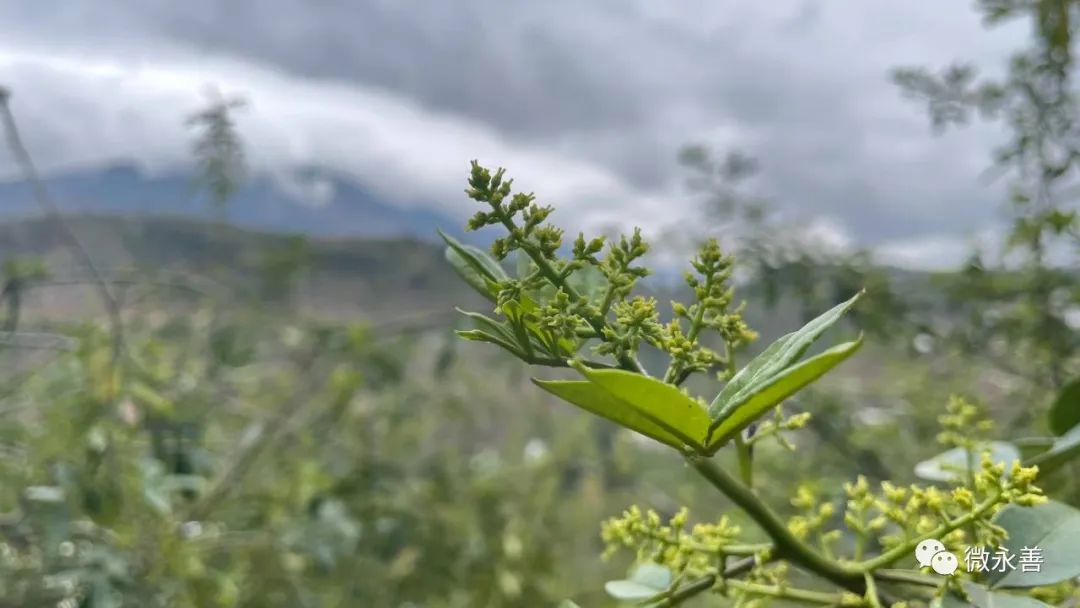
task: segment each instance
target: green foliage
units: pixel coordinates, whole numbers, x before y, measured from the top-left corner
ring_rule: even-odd
[[[1058,502],[1049,502],[1030,508],[1009,507],[1001,511],[993,522],[1007,533],[1003,546],[1015,555],[1023,555],[1024,549],[1035,547],[1040,548],[1044,565],[1036,572],[1013,571],[1005,573],[994,573],[989,577],[991,586],[997,588],[1024,587],[1041,587],[1069,581],[1080,575],[1080,552],[1074,540],[1080,535],[1080,511]]]
[[[505,316],[505,322],[467,312],[480,328],[460,334],[469,339],[495,343],[526,362],[575,367],[595,388],[578,384],[538,382],[545,389],[587,409],[669,445],[686,446],[703,453],[711,453],[799,389],[812,382],[856,351],[862,340],[845,344],[797,364],[804,352],[856,302],[857,295],[797,331],[782,338],[730,379],[708,408],[676,388],[692,374],[718,368],[731,375],[732,353],[755,337],[741,317],[741,306],[732,310],[731,259],[722,253],[716,240],[705,243],[690,264],[696,273],[685,277],[696,298],[693,304],[672,303],[674,319],[662,325],[654,300],[632,295],[634,283],[648,272],[633,263],[649,250],[639,230],[611,245],[603,261],[595,256],[603,249],[603,239],[577,238],[572,259],[558,257],[560,229],[542,223],[553,210],[534,204],[534,195],[511,195],[512,180],[504,181],[503,169],[492,174],[474,162],[467,193],[493,210],[479,212],[469,223],[471,229],[500,224],[509,234],[492,245],[495,260],[444,235],[448,258],[465,281],[496,302],[496,312]],[[569,284],[574,273],[591,266],[607,280],[598,301],[582,295]],[[662,380],[644,375],[637,352],[647,344],[668,355],[669,364]],[[523,276],[508,277],[495,261],[511,251],[522,251],[531,258]],[[607,363],[579,358],[584,338],[594,339],[593,353],[613,358],[618,369],[602,369]],[[702,344],[700,338],[705,330],[717,335],[724,345],[724,355]],[[514,223],[519,213],[525,226]]]
[[[629,403],[620,399],[600,385],[589,381],[542,380],[532,379],[535,384],[554,395],[589,412],[669,446],[677,449],[687,444],[701,446],[703,436],[696,439],[692,436],[683,435],[673,432]],[[688,399],[684,395],[680,395],[680,399]]]
[[[965,67],[897,74],[908,93],[926,102],[937,127],[965,122],[975,113],[1004,118],[1014,135],[995,158],[1013,182],[1010,267],[990,267],[977,255],[963,273],[945,275],[928,308],[895,286],[905,276],[874,267],[870,255],[829,251],[798,240],[763,200],[745,192],[758,161],[693,146],[681,154],[708,221],[671,227],[677,245],[693,244],[683,290],[664,315],[665,289],[647,281],[650,246],[639,229],[615,238],[566,237],[534,195],[515,192],[507,175],[472,164],[467,194],[482,207],[468,227],[501,230],[490,253],[444,235],[446,262],[480,298],[464,299],[427,248],[396,241],[318,243],[253,235],[218,224],[212,232],[176,223],[82,220],[102,241],[143,244],[108,265],[180,268],[192,250],[233,265],[198,301],[140,295],[125,302],[123,335],[108,335],[95,322],[33,320],[66,339],[56,352],[30,353],[5,346],[0,384],[0,607],[228,607],[519,608],[611,605],[605,598],[651,606],[801,604],[855,607],[1074,605],[1077,596],[1075,475],[1080,438],[1070,380],[1080,371],[1079,338],[1066,320],[1078,297],[1074,274],[1052,264],[1080,234],[1066,195],[1075,165],[1075,97],[1071,84],[1072,1],[980,1],[988,19],[1031,17],[1038,43],[1015,58],[1004,81],[986,83]],[[518,369],[472,345],[447,343],[431,321],[358,327],[311,317],[295,296],[320,280],[332,299],[366,298],[364,314],[423,302],[425,314],[453,299],[480,303],[458,335],[548,370],[532,392]],[[217,100],[192,119],[204,189],[222,218],[246,168],[229,101]],[[969,546],[1042,547],[1044,571],[1003,576],[961,572],[948,578],[911,570],[913,549],[933,537],[959,555]],[[47,286],[43,264],[7,257],[4,265],[9,329],[14,333],[23,288]],[[767,337],[784,325],[804,326],[757,351],[751,323]],[[831,347],[815,345],[854,326],[867,334]],[[954,388],[987,398],[988,408],[957,397],[937,405]],[[606,421],[545,405],[552,395]],[[38,228],[20,224],[23,241],[46,242]],[[1047,434],[1039,404],[1053,400]],[[632,505],[594,531],[596,521]]]
[[[590,382],[616,398],[628,403],[640,412],[662,425],[666,426],[674,433],[683,438],[685,445],[703,445],[706,440],[710,421],[701,401],[692,398],[672,384],[663,382],[650,377],[620,370],[591,370],[581,364],[575,364],[576,369]]]
[[[687,244],[707,241],[711,237],[718,237],[725,243],[727,252],[737,257],[740,265],[753,279],[748,286],[751,295],[757,295],[771,310],[785,304],[797,303],[804,322],[811,321],[821,309],[846,301],[852,293],[864,290],[864,305],[849,313],[868,334],[894,338],[909,331],[910,304],[897,292],[887,271],[875,265],[868,250],[846,251],[802,237],[805,230],[798,222],[804,219],[781,216],[770,202],[749,190],[762,162],[739,151],[731,151],[721,156],[704,145],[696,144],[684,148],[679,155],[680,164],[688,170],[687,186],[700,200],[700,214],[707,220],[690,227],[684,223],[670,227],[661,237],[668,247],[681,252]]]
[[[198,186],[206,190],[213,212],[223,219],[227,214],[227,205],[242,183],[247,171],[243,145],[236,128],[233,112],[247,103],[239,98],[227,99],[214,92],[209,105],[188,118],[185,124],[198,132],[193,145],[193,152],[199,166]]]
[[[797,391],[820,377],[854,353],[861,344],[861,339],[838,346],[800,363],[798,361],[810,346],[848,310],[856,303],[860,293],[845,302],[835,307],[795,332],[786,335],[775,342],[732,377],[708,407],[713,422],[711,430],[719,436],[719,441],[725,441]]]
[[[958,590],[944,595],[941,602],[942,607],[954,608],[969,607],[1028,608],[1046,608],[1048,605],[1031,597],[996,591],[992,591],[972,583],[965,582],[960,585]]]
[[[535,204],[533,194],[511,194],[512,181],[504,179],[504,170],[492,174],[474,162],[467,194],[492,210],[478,212],[469,223],[470,230],[499,224],[508,234],[496,240],[492,248],[494,259],[450,241],[452,260],[459,256],[463,262],[454,266],[479,292],[496,301],[496,311],[506,317],[506,322],[479,319],[492,333],[479,329],[463,337],[496,343],[518,357],[536,363],[567,365],[564,360],[578,356],[590,339],[594,354],[613,358],[617,367],[634,372],[642,368],[635,354],[641,344],[649,344],[672,358],[666,376],[678,385],[693,373],[723,366],[725,357],[701,344],[700,334],[708,329],[719,334],[731,350],[754,338],[742,321],[739,309],[731,310],[730,265],[715,243],[707,244],[691,263],[697,275],[687,274],[686,281],[695,293],[696,301],[689,305],[673,303],[674,320],[661,325],[655,299],[631,295],[636,282],[648,272],[636,262],[649,250],[639,231],[608,244],[606,256],[599,258],[606,241],[602,238],[586,239],[582,234],[575,240],[570,259],[559,257],[563,231],[545,222],[552,209]],[[500,275],[497,261],[518,250],[525,256],[517,278]],[[603,277],[603,285],[592,292],[582,292],[579,281],[592,282],[596,276]],[[587,367],[603,364],[585,360]]]
[[[732,354],[752,338],[728,285],[732,261],[720,253],[717,241],[708,241],[691,263],[698,275],[687,276],[697,301],[692,306],[673,301],[674,320],[664,328],[653,300],[633,295],[633,285],[649,271],[633,264],[648,251],[639,230],[610,247],[604,262],[595,257],[603,242],[579,236],[571,258],[560,257],[562,230],[545,222],[553,209],[536,205],[534,195],[514,194],[502,168],[493,174],[473,162],[468,195],[492,209],[475,215],[468,227],[501,226],[508,234],[494,242],[492,258],[448,239],[447,257],[469,285],[493,298],[498,319],[465,312],[481,329],[460,333],[464,338],[494,343],[527,363],[575,369],[585,380],[533,380],[537,385],[562,399],[677,450],[707,482],[722,493],[764,532],[768,542],[755,542],[726,516],[688,528],[689,513],[683,509],[665,523],[658,513],[634,507],[604,525],[603,537],[610,551],[629,547],[640,565],[628,579],[609,582],[606,589],[614,598],[667,606],[680,604],[708,590],[730,598],[740,605],[769,598],[833,605],[879,607],[905,585],[903,600],[929,603],[946,595],[990,597],[985,586],[963,587],[964,574],[942,579],[894,576],[889,569],[927,539],[940,539],[954,552],[965,546],[993,546],[1005,539],[1006,531],[992,520],[1003,508],[1030,508],[1047,500],[1035,482],[1039,469],[1020,465],[1020,451],[1009,443],[987,441],[992,425],[977,406],[954,397],[940,418],[939,442],[953,449],[919,466],[918,473],[948,486],[898,485],[884,480],[876,493],[864,477],[844,486],[846,500],[839,527],[835,505],[804,485],[790,501],[798,512],[786,522],[752,490],[754,433],[761,416],[775,410],[775,419],[761,423],[763,435],[805,427],[807,415],[785,419],[778,405],[855,353],[863,339],[836,346],[800,362],[805,352],[855,304],[862,292],[779,339],[738,370]],[[717,368],[724,385],[710,406],[678,387],[692,374]],[[571,287],[569,278],[586,267],[598,268],[606,280],[600,301]],[[837,593],[795,587],[789,576],[792,565],[833,585]],[[667,372],[652,377],[640,362],[646,346],[668,355]],[[506,274],[497,263],[512,251],[522,251],[531,262],[520,266],[517,277]],[[712,457],[725,444],[733,446],[741,482]],[[706,328],[725,346],[722,354],[698,343]],[[849,556],[840,556],[840,541],[852,541]],[[582,352],[588,342],[592,353],[612,360],[588,357]]]
[[[1036,466],[1048,473],[1060,468],[1076,459],[1080,454],[1080,426],[1076,426],[1065,434],[1053,440],[1049,449],[1034,456],[1027,461],[1028,465]]]
[[[989,454],[990,460],[996,464],[1008,465],[1021,459],[1020,451],[1011,443],[1000,441],[996,441],[981,445],[976,444],[969,448],[957,447],[946,451],[930,459],[921,462],[916,465],[914,471],[919,478],[931,481],[946,482],[955,481],[967,474],[973,454],[985,453]]]
[[[44,261],[39,258],[31,256],[13,256],[4,260],[2,270],[3,287],[0,295],[6,303],[6,316],[4,327],[6,331],[13,332],[18,328],[24,291],[36,283],[49,277],[48,269]]]
[[[983,255],[974,255],[962,280],[946,287],[957,310],[965,310],[971,319],[949,337],[962,342],[970,349],[991,353],[997,365],[1043,388],[1056,391],[1065,383],[1080,348],[1079,336],[1066,322],[1066,311],[1077,304],[1076,281],[1052,261],[1070,257],[1075,250],[1078,217],[1068,204],[1078,155],[1074,136],[1078,106],[1072,71],[1073,56],[1071,31],[1076,28],[1076,4],[1071,0],[1039,0],[1031,2],[1008,0],[984,0],[978,5],[990,24],[1023,16],[1031,21],[1035,35],[1034,44],[1012,56],[1004,80],[978,82],[975,70],[959,64],[934,74],[924,68],[905,68],[894,73],[895,79],[910,97],[926,102],[934,124],[939,128],[965,123],[976,110],[987,118],[1003,120],[1011,137],[994,152],[995,173],[1011,177],[1009,207],[1012,223],[1000,257],[1014,261],[1011,273],[987,268]]]
[[[295,294],[301,277],[312,265],[312,248],[307,239],[301,236],[291,236],[282,242],[270,247],[259,258],[259,294],[265,302],[288,303]]]
[[[423,348],[408,339],[378,347],[363,329],[315,323],[281,323],[282,317],[247,308],[220,318],[212,306],[165,318],[156,307],[130,319],[125,360],[112,361],[109,336],[95,327],[78,328],[79,349],[46,360],[29,378],[6,379],[0,444],[0,605],[114,607],[359,606],[396,607],[402,603],[449,608],[480,606],[551,606],[573,588],[579,575],[603,580],[591,565],[565,564],[554,550],[576,546],[577,517],[598,518],[608,507],[596,496],[597,472],[570,469],[590,452],[588,426],[555,435],[542,408],[528,408],[514,425],[490,426],[506,388],[477,380],[474,369],[453,367],[453,380],[438,380],[417,365]],[[479,449],[461,438],[502,436],[503,449]],[[402,383],[404,362],[411,361],[409,383]]]
[[[1056,435],[1063,435],[1080,423],[1080,381],[1074,380],[1062,387],[1049,412],[1049,430]]]
[[[447,260],[458,274],[476,291],[494,302],[497,294],[495,288],[499,283],[509,278],[498,263],[491,259],[481,250],[472,246],[462,244],[451,237],[440,231],[440,235],[447,244],[446,255]]]
[[[632,574],[629,579],[606,582],[605,588],[606,592],[613,597],[620,600],[646,600],[664,592],[672,584],[672,577],[669,569],[653,564],[645,563],[638,566]]]

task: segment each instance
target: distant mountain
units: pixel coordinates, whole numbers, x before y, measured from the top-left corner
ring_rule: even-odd
[[[302,233],[320,237],[415,237],[431,241],[437,239],[436,228],[453,229],[462,223],[434,211],[418,207],[406,208],[390,205],[353,181],[317,169],[305,169],[284,177],[257,176],[250,180],[229,204],[229,223],[253,229]],[[54,199],[67,211],[79,213],[139,215],[208,218],[211,212],[204,196],[195,191],[191,174],[177,173],[149,176],[130,164],[110,168],[73,172],[48,178],[47,185]],[[21,182],[0,182],[0,219],[36,215],[39,211],[28,186]]]
[[[441,244],[410,237],[309,237],[308,267],[299,291],[301,309],[317,316],[381,321],[412,317],[453,318],[454,305],[475,305],[480,298],[458,279],[445,260]],[[66,222],[91,254],[102,273],[108,277],[170,282],[179,277],[196,278],[196,285],[207,279],[223,288],[250,289],[257,284],[267,260],[276,252],[287,251],[291,239],[277,231],[272,233],[195,219],[127,214],[68,214]],[[87,275],[73,258],[54,223],[42,216],[24,219],[0,220],[0,262],[20,254],[41,257],[57,284],[34,291],[24,305],[27,312],[59,319],[96,313],[95,296],[84,281],[71,284],[71,280]],[[183,291],[165,291],[174,295],[191,295]]]

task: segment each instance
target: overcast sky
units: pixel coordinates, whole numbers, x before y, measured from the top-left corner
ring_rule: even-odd
[[[584,228],[616,221],[649,225],[694,212],[674,156],[686,142],[740,149],[759,158],[763,169],[755,188],[784,212],[843,244],[875,247],[884,261],[916,266],[942,266],[962,257],[973,237],[992,231],[1001,210],[1001,186],[979,181],[999,132],[990,125],[934,137],[921,107],[903,99],[887,78],[890,67],[915,64],[940,66],[959,58],[993,69],[1026,40],[1025,24],[985,31],[969,0],[542,0],[185,0],[8,0],[0,3],[0,82],[14,89],[13,104],[34,154],[49,172],[133,160],[152,170],[167,170],[187,161],[188,149],[182,118],[202,104],[207,85],[243,95],[252,103],[239,122],[254,165],[270,172],[315,164],[350,175],[394,204],[432,206],[462,218],[472,210],[462,191],[469,159],[507,166],[520,186],[559,206],[561,221]],[[0,174],[11,174],[11,160],[0,154]]]

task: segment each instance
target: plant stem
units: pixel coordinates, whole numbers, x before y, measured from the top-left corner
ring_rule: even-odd
[[[974,448],[969,446],[965,449],[966,465],[967,468],[966,473],[967,482],[969,487],[975,487],[976,483],[976,469]],[[972,522],[969,522],[967,532],[970,536],[970,544],[977,544],[977,527],[973,520]]]
[[[644,536],[665,546],[684,546],[696,552],[712,556],[721,555],[738,557],[751,556],[766,552],[774,547],[769,543],[745,544],[730,544],[718,546],[710,546],[685,540],[680,541],[677,535],[667,536],[654,532],[646,532]]]
[[[704,300],[700,300],[696,306],[693,319],[691,321],[686,337],[690,344],[695,346],[703,325],[706,308]],[[670,383],[680,384],[685,380],[686,376],[683,372],[683,366],[680,361],[673,360],[666,371],[664,381]],[[703,289],[707,298],[713,283],[713,276],[709,273],[705,278],[705,282]]]
[[[729,587],[757,595],[760,595],[800,602],[833,606],[840,605],[843,598],[840,594],[823,592],[773,585],[766,585],[737,580],[733,580],[726,583]]]
[[[840,594],[822,592],[776,585],[768,585],[738,580],[725,580],[723,585],[729,588],[739,590],[750,594],[804,603],[825,605],[830,606],[840,605],[843,598]],[[651,605],[665,607],[676,606],[712,588],[717,583],[714,574],[697,579],[691,583],[679,588],[657,603]]]
[[[849,591],[862,595],[866,592],[863,570],[849,567],[824,557],[803,541],[794,536],[777,514],[747,487],[731,476],[706,456],[687,452],[684,457],[704,478],[742,509],[761,527],[774,543],[777,557],[785,558]]]
[[[679,588],[655,604],[656,607],[667,606],[676,606],[693,597],[710,589],[719,578],[725,581],[750,571],[756,564],[756,558],[746,557],[725,568],[722,576],[711,574],[702,577],[685,586]]]
[[[882,606],[878,594],[875,582],[871,574],[868,573],[864,575],[864,580],[867,587],[867,591],[866,596],[867,600],[870,604],[871,608],[882,608]]]
[[[614,286],[609,281],[609,285],[606,291],[600,307],[601,315],[606,316],[609,312],[613,303],[615,292]]]
[[[21,137],[14,114],[9,105],[10,91],[0,86],[0,121],[3,125],[8,145],[32,190],[36,201],[50,221],[54,223],[61,238],[66,246],[89,274],[101,300],[109,320],[112,337],[112,359],[114,366],[120,358],[124,347],[124,331],[121,307],[104,279],[93,257],[66,220],[55,201],[51,198]]]
[[[751,447],[743,436],[742,432],[735,434],[734,441],[741,478],[744,484],[751,490],[753,486],[753,473]]]
[[[943,579],[928,576],[915,571],[882,569],[874,572],[873,575],[876,579],[889,582],[931,587],[938,587],[941,583]]]
[[[663,599],[652,605],[658,608],[663,607],[670,607],[677,606],[690,599],[712,588],[716,581],[715,575],[710,575],[698,579],[687,585],[679,588]]]

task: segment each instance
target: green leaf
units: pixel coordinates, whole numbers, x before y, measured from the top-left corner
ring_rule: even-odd
[[[952,593],[945,595],[939,602],[936,600],[930,604],[943,608],[962,608],[972,606],[979,608],[1052,608],[1046,604],[1028,596],[992,591],[980,585],[966,581],[961,584],[970,598],[970,602],[964,600]]]
[[[172,415],[175,410],[172,402],[167,398],[146,384],[135,379],[128,387],[129,394],[136,403],[156,413],[168,415]]]
[[[494,302],[496,295],[490,284],[499,282],[509,278],[497,261],[481,249],[461,243],[440,230],[439,234],[448,246],[445,252],[446,259],[461,278],[475,290],[485,297]]]
[[[619,600],[630,601],[637,601],[649,599],[664,591],[663,589],[657,589],[629,580],[616,580],[605,583],[605,591],[612,597]]]
[[[1080,426],[1076,426],[1056,440],[1050,449],[1023,462],[1025,466],[1038,466],[1041,474],[1049,473],[1058,469],[1080,455]]]
[[[709,427],[709,418],[702,404],[675,386],[645,375],[619,370],[593,370],[576,363],[572,363],[589,381],[599,386],[616,398],[631,405],[638,412],[680,439],[683,444],[699,448],[703,447]]]
[[[567,278],[567,283],[573,287],[584,297],[591,299],[602,299],[608,285],[607,280],[604,276],[601,271],[591,266],[586,266],[577,270]]]
[[[242,327],[235,325],[226,325],[212,329],[209,338],[209,347],[215,363],[231,367],[242,367],[250,364],[254,361],[256,354],[254,335],[245,331]]]
[[[667,567],[653,563],[643,563],[636,568],[630,580],[659,589],[662,591],[669,588],[673,579],[671,571]]]
[[[498,321],[479,313],[467,311],[458,308],[456,310],[474,322],[477,329],[483,330],[487,333],[502,340],[507,343],[512,344],[516,343],[516,338],[512,329],[508,323]]]
[[[1049,428],[1056,435],[1063,435],[1080,423],[1080,378],[1069,382],[1063,387],[1052,405],[1049,414]]]
[[[605,591],[611,596],[620,600],[645,600],[667,591],[672,582],[672,574],[668,568],[655,564],[647,563],[639,566],[628,580],[609,581],[605,586]]]
[[[1015,438],[1010,441],[1019,449],[1025,462],[1038,456],[1050,450],[1057,442],[1057,438],[1051,437],[1041,437],[1035,436],[1031,437]]]
[[[681,449],[684,443],[681,439],[636,410],[634,407],[612,395],[598,385],[585,380],[570,381],[560,380],[546,381],[533,378],[533,382],[546,391],[591,413],[677,449]]]
[[[556,608],[581,608],[576,603],[570,600],[562,600]]]
[[[505,349],[515,355],[520,357],[521,355],[517,348],[511,343],[505,341],[499,337],[491,334],[482,330],[459,330],[454,333],[462,339],[471,341],[491,343],[499,346]]]
[[[849,300],[836,306],[808,323],[800,329],[782,337],[772,344],[740,370],[724,387],[709,406],[709,415],[714,425],[718,425],[734,413],[736,409],[773,383],[778,375],[795,363],[818,338],[831,327],[857,302],[863,292],[859,292]]]
[[[1003,544],[1018,560],[1024,548],[1040,547],[1042,558],[1038,572],[1023,572],[1019,564],[1015,569],[991,578],[991,588],[1024,588],[1056,584],[1080,575],[1080,546],[1076,543],[1080,535],[1080,511],[1062,503],[1051,501],[1034,507],[1008,506],[995,516],[994,523],[1008,531],[1008,538]]]
[[[968,466],[968,454],[965,449],[958,447],[941,453],[916,465],[914,471],[916,476],[922,479],[941,482],[952,482],[966,478]],[[983,446],[976,447],[973,451],[972,465],[978,472],[981,462],[983,453],[989,450],[992,461],[996,464],[1004,464],[1008,473],[1013,462],[1021,460],[1020,450],[1010,442],[992,441]]]
[[[787,398],[819,378],[855,353],[863,343],[861,335],[857,340],[838,345],[818,355],[773,375],[768,381],[756,385],[755,391],[745,400],[731,408],[723,418],[713,421],[706,444],[708,448],[717,449],[764,414]]]

